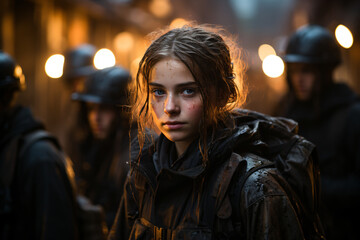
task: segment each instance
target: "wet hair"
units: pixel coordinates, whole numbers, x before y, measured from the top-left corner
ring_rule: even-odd
[[[150,36],[155,39],[148,48],[140,62],[138,71],[136,77],[133,103],[135,116],[138,121],[139,138],[140,146],[144,143],[144,128],[153,126],[151,114],[149,107],[149,83],[151,82],[152,70],[157,63],[166,58],[174,58],[179,60],[188,68],[199,88],[203,103],[203,114],[200,125],[200,149],[206,160],[206,143],[209,133],[213,133],[218,124],[225,123],[232,109],[239,107],[245,102],[246,96],[246,89],[243,83],[243,75],[245,71],[245,66],[240,58],[241,49],[235,45],[235,38],[225,37],[230,35],[220,28],[208,25],[197,25],[195,26],[188,25],[178,28],[154,32]]]

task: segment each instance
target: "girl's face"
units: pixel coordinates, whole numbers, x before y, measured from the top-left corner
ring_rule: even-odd
[[[150,91],[150,103],[152,111],[152,115],[155,123],[158,128],[167,138],[175,143],[178,155],[181,155],[192,141],[199,135],[200,123],[203,110],[203,103],[198,86],[189,70],[180,60],[172,58],[166,58],[157,63],[153,68],[151,80],[149,85]]]

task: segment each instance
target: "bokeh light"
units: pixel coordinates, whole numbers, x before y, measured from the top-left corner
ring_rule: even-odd
[[[45,64],[45,73],[51,78],[60,78],[63,74],[63,69],[65,57],[63,55],[59,54],[54,54],[48,58]]]
[[[268,44],[262,44],[258,49],[258,54],[262,62],[267,56],[272,55],[276,55],[276,52],[272,46]]]
[[[23,71],[20,65],[16,65],[15,69],[14,70],[14,76],[18,77],[20,81],[20,86],[23,91],[26,88],[25,75],[24,76]]]
[[[284,67],[285,68],[283,60],[279,57],[275,55],[270,55],[266,57],[265,58],[262,64],[262,68],[264,73],[268,76],[272,78],[276,78],[282,75],[284,71]]]
[[[167,16],[171,13],[172,9],[170,4],[169,1],[170,0],[152,0],[149,5],[149,10],[157,17],[162,18]]]
[[[170,29],[178,28],[182,27],[188,23],[188,21],[182,18],[177,18],[173,20],[172,21],[170,24]]]
[[[114,40],[114,45],[117,51],[124,52],[128,52],[133,48],[135,40],[132,34],[128,32],[122,32],[118,34],[117,34]]]
[[[94,64],[95,68],[99,69],[103,69],[105,68],[114,66],[116,62],[115,56],[111,50],[105,48],[101,48],[103,49],[98,50],[95,55],[94,58]]]
[[[347,49],[351,47],[353,44],[353,36],[350,30],[345,26],[340,24],[340,26],[339,24],[335,30],[335,35],[338,42],[342,47]]]

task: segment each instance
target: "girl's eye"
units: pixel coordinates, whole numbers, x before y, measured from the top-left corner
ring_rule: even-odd
[[[154,94],[156,96],[161,96],[165,94],[165,91],[164,91],[160,89],[153,89],[151,90],[152,94]]]
[[[189,96],[194,95],[196,92],[196,90],[191,88],[187,88],[183,90],[183,94]]]

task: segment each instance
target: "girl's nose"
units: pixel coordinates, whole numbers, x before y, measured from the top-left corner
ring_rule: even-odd
[[[166,100],[164,106],[164,112],[169,115],[171,115],[178,114],[180,111],[180,107],[178,106],[176,97],[170,94]]]

